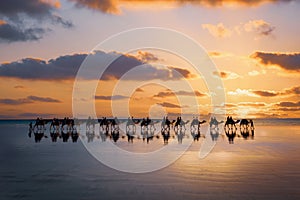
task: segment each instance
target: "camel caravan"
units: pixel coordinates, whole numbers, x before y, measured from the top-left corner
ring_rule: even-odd
[[[201,133],[201,126],[207,122],[206,120],[199,120],[198,117],[193,117],[192,121],[188,120],[184,121],[180,116],[173,120],[169,120],[168,115],[159,120],[150,119],[149,117],[141,119],[136,119],[132,117],[128,117],[128,119],[108,118],[104,117],[100,119],[94,119],[90,117],[86,119],[73,119],[66,117],[63,119],[54,118],[50,119],[37,118],[33,126],[32,121],[29,125],[29,134],[34,133],[36,142],[40,142],[43,137],[47,137],[44,133],[46,129],[46,125],[49,124],[50,136],[53,142],[57,142],[57,138],[62,138],[65,143],[71,137],[73,142],[76,142],[79,136],[79,132],[84,132],[88,142],[92,142],[96,138],[100,138],[103,142],[108,138],[116,142],[121,138],[127,138],[128,143],[133,143],[134,139],[141,139],[148,143],[154,138],[158,138],[162,137],[164,144],[168,144],[169,138],[177,138],[178,143],[182,143],[183,138],[191,136],[194,141],[198,141],[201,137],[205,138],[207,135]],[[218,121],[213,115],[207,125],[212,141],[217,141],[220,134],[220,127],[221,124],[230,144],[232,144],[236,136],[245,138],[254,137],[254,124],[253,120],[244,119],[238,120],[234,120],[231,115],[227,117],[225,122],[222,120]],[[190,135],[186,134],[189,129]],[[119,127],[123,125],[123,130]],[[160,132],[159,129],[159,122],[160,124]]]

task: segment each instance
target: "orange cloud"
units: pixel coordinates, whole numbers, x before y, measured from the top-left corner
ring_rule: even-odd
[[[240,77],[239,75],[233,72],[226,71],[222,71],[218,72],[216,71],[212,73],[214,74],[212,75],[214,75],[223,79],[227,79],[227,80],[231,79],[235,79]]]
[[[272,36],[275,29],[276,28],[269,23],[261,19],[257,20],[252,20],[245,23],[241,23],[233,28],[224,27],[226,26],[222,23],[218,23],[217,25],[209,24],[202,24],[202,28],[208,30],[210,34],[214,36],[215,37],[224,38],[229,37],[233,34],[235,33],[239,35],[243,32],[250,33],[254,33],[258,35],[259,36]],[[220,56],[222,55],[217,53],[219,52],[212,52],[212,56]]]
[[[0,19],[0,26],[3,25],[7,24],[7,22],[3,20]]]
[[[271,25],[267,22],[263,20],[253,20],[244,24],[244,30],[247,32],[255,32],[260,35],[267,36],[272,34],[272,33],[275,29],[275,27]]]
[[[75,3],[77,7],[85,7],[91,9],[100,11],[105,13],[114,14],[120,14],[121,12],[120,7],[133,8],[137,8],[141,7],[144,8],[148,8],[152,6],[156,6],[156,9],[166,8],[164,7],[171,8],[181,6],[188,4],[203,6],[208,7],[227,7],[250,6],[257,6],[266,3],[287,2],[292,0],[257,0],[253,1],[243,0],[68,0]]]
[[[61,4],[59,0],[39,0],[39,2],[43,3],[48,4],[56,8],[60,8],[61,6]]]
[[[203,24],[202,27],[203,29],[207,29],[211,35],[213,35],[215,37],[221,38],[230,37],[232,35],[232,31],[224,26],[223,23],[220,23],[216,25],[210,24]]]

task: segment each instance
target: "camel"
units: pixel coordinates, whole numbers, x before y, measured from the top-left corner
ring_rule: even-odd
[[[228,116],[226,121],[225,124],[224,128],[226,136],[227,136],[230,144],[233,144],[233,141],[236,135],[236,129],[237,131],[236,124],[240,122],[240,120],[238,120],[234,121],[231,116]]]
[[[86,122],[86,130],[89,131],[94,131],[95,129],[95,124],[97,123],[96,120],[92,119],[94,118],[88,117],[87,121]]]
[[[200,120],[196,117],[195,119],[194,117],[191,123],[190,128],[191,132],[196,132],[194,131],[200,132],[200,125],[206,122],[206,120],[198,121]]]
[[[222,121],[219,121],[215,118],[217,117],[211,117],[211,119],[209,123],[210,125],[210,129],[214,129],[218,130],[218,128],[219,130],[218,125],[224,123],[223,119]]]
[[[189,123],[189,121],[188,119],[185,123],[181,118],[182,117],[178,117],[175,123],[174,127],[174,131],[177,129],[186,129],[185,126],[185,125]]]
[[[128,132],[134,132],[135,134],[136,130],[136,123],[137,125],[140,121],[141,120],[137,120],[133,119],[133,117],[130,118],[129,116],[126,124],[126,132],[130,131]]]
[[[171,125],[172,125],[177,121],[175,120],[171,121],[167,118],[169,117],[164,117],[161,123],[161,131],[168,130],[170,130]]]
[[[107,117],[103,117],[101,121],[100,122],[100,131],[105,132],[107,135],[109,131],[109,127],[110,121],[105,118]]]
[[[65,129],[69,131],[72,131],[74,129],[74,125],[75,125],[74,119],[71,119],[67,117],[66,117],[62,120],[61,127],[63,130]]]
[[[116,116],[115,118],[111,120],[111,130],[112,132],[117,131],[119,131],[119,126],[120,122]]]
[[[35,125],[34,124],[33,129],[37,128],[35,129],[39,130],[44,130],[45,128],[45,124],[47,124],[47,121],[42,119],[43,118],[39,118],[39,116],[36,120]]]
[[[53,118],[52,122],[51,120],[50,131],[53,130],[59,130],[61,122],[56,118]]]

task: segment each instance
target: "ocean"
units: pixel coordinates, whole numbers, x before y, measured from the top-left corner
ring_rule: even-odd
[[[176,136],[172,132],[168,144],[164,144],[162,137],[155,137],[148,143],[141,138],[136,138],[129,144],[126,137],[122,138],[122,133],[116,144],[109,138],[104,142],[98,133],[88,142],[88,135],[81,130],[78,141],[74,143],[71,137],[66,141],[58,137],[56,142],[52,141],[48,127],[39,143],[34,138],[34,134],[29,135],[28,124],[31,120],[0,120],[0,127],[0,199],[6,200],[15,199],[26,199],[30,200],[41,199],[45,200],[50,199],[84,199],[89,200],[100,199],[190,199],[300,199],[300,119],[256,119],[255,124],[255,137],[245,139],[239,135],[235,137],[233,145],[229,143],[227,137],[221,131],[216,143],[211,152],[204,158],[199,158],[199,150],[209,136],[200,137],[199,141],[194,141],[187,130],[181,144]],[[94,148],[109,144],[112,144],[128,152],[141,153],[154,152],[169,145],[177,148],[190,144],[181,157],[160,169],[145,173],[134,173],[122,172],[115,168],[111,168],[99,161],[92,154],[87,144]],[[161,160],[166,160],[171,156],[172,152],[165,151]],[[154,160],[146,160],[145,165],[153,164]],[[117,158],[112,155],[112,160]]]

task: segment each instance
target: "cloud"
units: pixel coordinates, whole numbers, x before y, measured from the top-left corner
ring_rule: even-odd
[[[273,91],[261,90],[255,90],[251,91],[253,94],[264,97],[272,97],[277,96],[280,94],[278,93]]]
[[[33,101],[38,102],[42,102],[55,103],[59,103],[62,101],[48,97],[44,97],[34,96],[30,95],[32,96],[28,96],[27,99]]]
[[[255,70],[248,72],[248,75],[251,76],[255,76],[260,75],[260,72],[256,70]]]
[[[266,106],[266,103],[262,102],[241,102],[237,104],[239,105],[237,106],[242,106],[257,107],[262,107]]]
[[[141,60],[141,61],[146,63],[159,61],[162,59],[160,59],[156,56],[153,54],[149,52],[143,51],[138,51],[137,55],[136,57]]]
[[[242,96],[248,96],[255,97],[259,96],[260,97],[272,97],[281,96],[292,95],[296,95],[296,96],[300,95],[300,86],[295,86],[293,87],[284,89],[280,91],[264,90],[255,90],[241,89],[239,88],[234,91],[230,91],[226,93],[229,95],[233,95],[233,96],[237,95]]]
[[[167,67],[171,70],[171,77],[175,79],[179,79],[183,78],[179,75],[182,75],[183,77],[188,79],[196,77],[196,75],[192,74],[189,70],[177,67],[171,66]],[[179,73],[174,73],[177,72]]]
[[[264,36],[268,36],[272,34],[275,29],[275,27],[270,25],[269,23],[263,20],[252,20],[244,24],[244,30],[247,32],[255,32],[260,35]]]
[[[138,88],[134,91],[139,92],[144,92],[144,90],[140,88]]]
[[[300,111],[300,101],[296,102],[286,101],[282,101],[284,102],[280,102],[276,104],[275,105],[279,108],[273,109],[277,111],[291,112],[295,112]]]
[[[295,112],[300,111],[300,107],[296,108],[281,108],[277,109],[277,111],[280,110],[278,111],[291,112]]]
[[[289,94],[300,95],[300,86],[295,86],[284,90],[284,94],[289,95]]]
[[[6,98],[0,99],[0,104],[13,105],[19,105],[32,103],[37,102],[54,103],[59,103],[62,101],[53,98],[47,97],[31,96],[29,96],[25,98],[13,99]]]
[[[299,72],[300,70],[300,53],[274,53],[260,52],[256,52],[250,56],[251,58],[256,59],[262,64],[265,66],[276,65],[280,67],[282,69],[289,71],[295,71]]]
[[[75,2],[75,5],[80,8],[81,7],[85,7],[94,10],[96,10],[100,11],[104,13],[115,14],[119,14],[120,12],[120,11],[117,4],[114,0],[69,0],[69,1]]]
[[[30,41],[37,40],[41,39],[45,32],[47,32],[47,29],[39,28],[34,28],[22,29],[14,25],[8,24],[9,23],[4,23],[1,25],[0,23],[0,41],[14,42],[17,41]]]
[[[38,117],[47,118],[57,117],[57,114],[47,113],[35,113],[28,112],[24,113],[21,113],[17,116],[22,118],[24,117],[27,118],[34,118]]]
[[[280,107],[300,107],[300,101],[296,102],[293,102],[287,101],[285,102],[281,102],[277,104],[276,105]]]
[[[212,57],[220,58],[224,57],[231,56],[231,54],[227,52],[222,52],[214,51],[210,51],[212,52],[208,52],[208,55]]]
[[[228,95],[237,96],[237,95],[240,96],[250,96],[254,97],[257,96],[250,91],[246,89],[241,89],[239,88],[234,91],[228,91],[227,93]]]
[[[106,100],[110,101],[113,100],[120,100],[127,99],[130,97],[121,95],[108,96],[96,95],[95,98],[95,100]]]
[[[213,37],[223,38],[230,37],[232,35],[232,31],[224,26],[223,23],[220,23],[216,25],[210,24],[202,24],[202,28],[205,29],[207,29],[211,35],[215,36]]]
[[[79,68],[86,57],[89,56],[88,63],[90,71],[86,73],[85,77],[79,77],[85,79],[99,79],[96,72],[99,68],[104,67],[108,64],[108,66],[102,75],[101,80],[119,80],[122,76],[126,74],[122,80],[151,80],[158,79],[166,81],[171,80],[180,80],[186,78],[191,78],[195,76],[189,70],[176,67],[171,67],[159,68],[143,62],[134,56],[115,52],[110,52],[96,51],[90,54],[84,54],[86,53],[61,56],[57,58],[46,61],[46,60],[31,58],[25,58],[19,61],[0,64],[0,77],[15,78],[31,80],[45,80],[49,81],[58,80],[73,80],[75,77]],[[133,69],[136,70],[129,71]]]
[[[218,72],[219,71],[214,71],[213,74],[214,75],[223,79],[228,80],[232,79],[236,79],[240,77],[241,76],[233,72],[226,71],[222,71]]]
[[[51,12],[60,6],[57,0],[56,4],[52,1],[34,0],[25,0],[27,1],[21,0],[1,0],[0,3],[0,14],[2,14],[14,18],[17,14],[22,13],[33,17],[38,16],[45,16],[51,14]]]
[[[67,20],[65,20],[61,17],[57,15],[52,15],[52,22],[55,23],[60,24],[64,27],[66,28],[70,28],[74,27],[74,25],[71,21]]]
[[[167,108],[181,108],[181,106],[179,106],[179,105],[167,102],[162,102],[164,103],[157,103],[157,104]]]
[[[179,95],[180,96],[191,96],[202,97],[207,95],[205,94],[195,90],[194,92],[182,91],[183,90],[174,92],[170,90],[166,90],[166,91],[159,92],[159,93],[153,96],[154,97],[163,98],[173,96]]]
[[[19,61],[9,62],[11,63],[5,63],[0,65],[0,77],[17,78],[21,79],[36,80],[60,80],[73,79],[75,76],[80,65],[88,54],[73,54],[75,55],[70,55],[58,57],[58,58],[47,61],[39,59],[30,58],[26,58]]]
[[[253,1],[243,0],[229,0],[231,1],[225,0],[167,0],[169,1],[163,0],[140,0],[142,1],[134,0],[68,0],[74,2],[77,7],[84,7],[90,9],[99,11],[104,13],[113,14],[121,14],[121,8],[127,7],[137,7],[141,5],[146,5],[147,7],[151,7],[156,6],[157,8],[161,8],[166,7],[165,4],[167,4],[172,8],[175,6],[183,6],[187,4],[197,5],[201,6],[210,7],[217,7],[248,6],[257,6],[264,3],[273,2],[288,2],[293,0],[257,0]]]
[[[239,35],[243,32],[253,32],[258,35],[261,36],[272,36],[275,29],[276,28],[269,23],[261,19],[257,19],[259,20],[252,20],[245,23],[241,23],[233,28],[224,27],[226,26],[222,23],[218,23],[217,25],[209,24],[202,24],[202,28],[208,30],[211,35],[218,38],[224,38],[232,36],[232,34],[236,33]],[[218,52],[211,52],[211,55],[215,57],[221,56],[222,55]]]
[[[16,89],[24,89],[25,87],[21,85],[17,85],[13,87]]]
[[[53,24],[59,24],[66,28],[74,27],[71,21],[65,20],[61,17],[54,13],[59,9],[60,5],[59,1],[45,0],[0,0],[0,17],[6,20],[6,25],[0,23],[1,26],[0,31],[0,37],[1,41],[15,42],[20,41],[28,41],[37,40],[41,39],[44,34],[50,30],[49,25],[40,22],[50,22]],[[30,25],[34,21],[34,26]],[[10,37],[9,33],[13,34]]]

